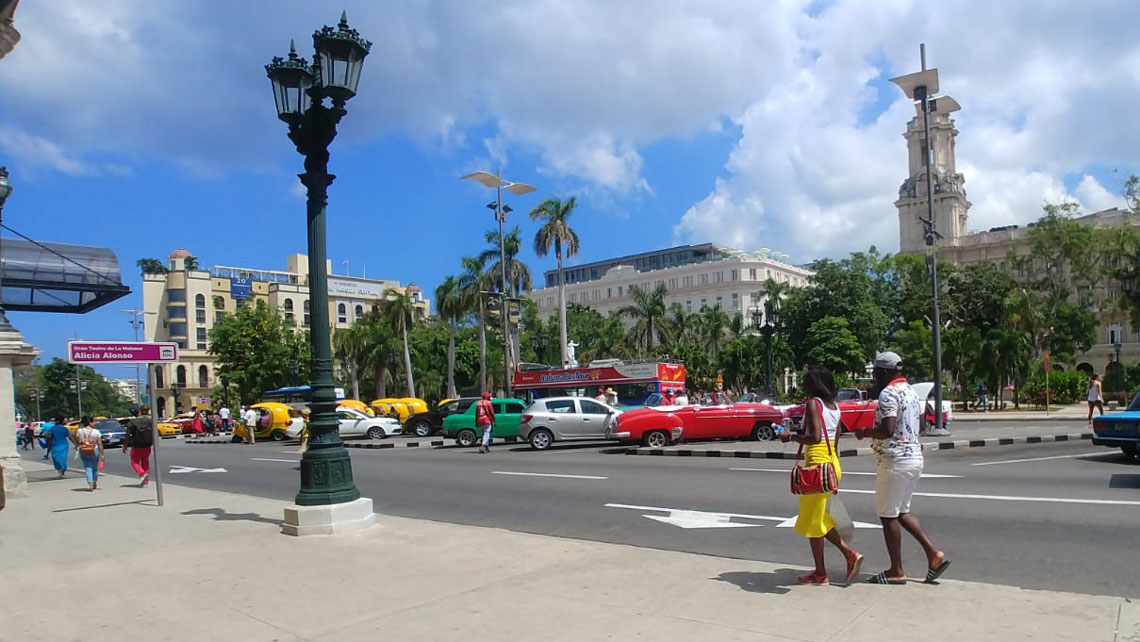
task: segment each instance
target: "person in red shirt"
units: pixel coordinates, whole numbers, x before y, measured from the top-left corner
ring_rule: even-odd
[[[490,448],[491,435],[495,421],[494,412],[491,401],[491,396],[489,392],[483,392],[481,401],[477,402],[475,411],[476,421],[476,427],[483,430],[482,440],[479,451],[481,454],[489,452]]]
[[[670,406],[675,405],[675,400],[674,391],[671,389],[666,389],[662,394],[662,405]]]

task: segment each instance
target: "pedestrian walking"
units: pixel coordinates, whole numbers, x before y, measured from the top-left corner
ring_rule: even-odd
[[[35,430],[30,424],[26,424],[23,430],[24,436],[24,450],[35,450]]]
[[[855,432],[857,438],[872,437],[872,447],[879,459],[876,480],[876,511],[882,523],[885,543],[890,561],[890,568],[871,577],[868,581],[877,584],[905,584],[907,580],[903,565],[901,548],[902,528],[911,534],[924,550],[928,566],[925,583],[934,583],[951,564],[944,553],[935,547],[916,516],[911,511],[911,501],[924,467],[922,446],[919,440],[921,414],[923,403],[902,374],[902,359],[894,352],[883,352],[876,356],[872,373],[878,398],[873,428],[859,428]]]
[[[827,367],[817,365],[809,368],[803,378],[802,385],[810,398],[806,405],[801,436],[785,430],[778,435],[783,443],[793,441],[800,444],[797,460],[803,454],[805,467],[816,466],[829,463],[834,467],[837,483],[842,476],[838,455],[838,440],[841,412],[836,403],[836,388],[833,375]],[[846,581],[849,582],[859,573],[864,557],[848,545],[836,529],[836,523],[828,511],[828,501],[837,491],[799,495],[799,511],[794,530],[808,539],[815,566],[813,572],[798,579],[800,584],[825,585],[829,583],[824,560],[825,540],[837,547],[846,560]]]
[[[65,425],[57,423],[57,420],[52,422],[51,430],[47,434],[47,445],[53,466],[58,473],[58,478],[63,478],[67,470],[67,461],[70,450],[70,444],[73,438],[71,432]]]
[[[41,448],[44,452],[42,459],[48,459],[49,457],[48,437],[55,422],[49,418],[49,420],[43,423],[40,428],[38,434],[38,441]]]
[[[245,412],[243,416],[243,420],[247,434],[246,441],[247,444],[255,444],[255,433],[258,427],[259,414],[256,409],[250,407]]]
[[[1093,416],[1093,410],[1097,409],[1102,417],[1104,413],[1103,404],[1103,397],[1102,382],[1098,373],[1092,373],[1087,394],[1088,410],[1088,421],[1091,427]]]
[[[126,434],[123,444],[123,452],[127,452],[129,447],[131,466],[140,480],[139,487],[146,487],[149,482],[150,458],[151,452],[154,442],[154,426],[153,421],[149,414],[150,410],[149,406],[143,405],[138,408],[135,417],[128,422]]]
[[[483,392],[481,400],[477,403],[475,412],[476,420],[476,427],[482,429],[482,439],[479,451],[482,454],[490,451],[491,436],[495,422],[495,417],[493,407],[491,401],[491,396],[489,392]]]
[[[230,429],[230,409],[224,404],[218,412],[218,416],[221,422],[221,432],[228,432]]]
[[[98,469],[105,456],[101,432],[94,427],[94,419],[89,416],[82,419],[80,428],[76,432],[75,439],[80,458],[84,466],[87,483],[91,492],[97,490]]]

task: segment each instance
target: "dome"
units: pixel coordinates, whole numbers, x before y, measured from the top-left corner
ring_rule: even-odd
[[[183,259],[192,256],[190,252],[183,248],[178,248],[169,255],[168,259]]]
[[[407,286],[406,291],[407,294],[418,294],[422,292],[421,288],[413,282]]]

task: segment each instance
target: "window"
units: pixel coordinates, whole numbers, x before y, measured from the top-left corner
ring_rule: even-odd
[[[195,319],[198,324],[206,324],[206,309],[199,309],[195,311],[196,316]]]
[[[547,412],[561,414],[568,414],[575,413],[574,400],[552,400],[545,403]]]
[[[708,284],[708,275],[706,274],[700,274],[699,277],[699,284],[703,286]]]
[[[690,300],[686,300],[685,305],[685,310],[688,314],[692,312],[692,301]]]
[[[739,293],[732,293],[732,310],[739,310]]]
[[[766,278],[771,278],[772,276],[771,271],[770,269],[766,269]]]
[[[344,303],[340,303],[337,307],[337,322],[341,324],[347,324],[347,308]]]
[[[1121,326],[1118,324],[1109,325],[1107,332],[1108,338],[1108,344],[1113,345],[1117,343],[1122,343],[1122,337],[1123,335]]]
[[[182,337],[187,337],[187,324],[184,322],[171,322],[169,325],[169,336],[173,338]]]
[[[200,327],[196,329],[196,343],[197,341],[196,349],[201,350],[207,349],[207,332],[206,328]]]
[[[723,276],[724,276],[722,271],[718,271],[714,273],[714,281],[715,283],[719,283],[723,282]]]
[[[691,288],[693,285],[693,277],[691,276],[685,276],[684,279],[684,286],[687,288]]]
[[[169,319],[186,319],[186,310],[184,306],[168,306],[167,311],[167,315]]]
[[[303,304],[303,327],[310,327],[310,300],[305,300]]]
[[[739,271],[735,269],[730,271],[730,280],[733,281],[738,281],[739,279]]]
[[[707,308],[707,299],[703,298],[702,298],[700,302],[700,306],[702,310],[706,308]]]
[[[198,309],[205,309],[206,305],[205,304],[205,296],[201,294],[197,294],[195,297],[195,307]]]
[[[1118,290],[1115,288],[1110,288],[1108,292],[1109,299],[1114,300],[1118,298]]]
[[[718,309],[722,309],[723,305],[722,297],[717,295],[716,299],[715,308]]]
[[[206,365],[200,365],[198,372],[198,384],[200,388],[208,388],[209,384],[208,369]]]
[[[620,299],[623,295],[623,286],[619,286],[618,289],[618,296]]]
[[[355,314],[355,318],[359,318],[364,316],[363,310],[363,306],[357,303],[354,310]]]
[[[604,406],[594,401],[586,399],[578,400],[581,405],[582,414],[608,415],[610,411]]]
[[[612,298],[613,295],[612,288],[607,288],[607,298]]]
[[[219,310],[215,312],[215,324],[221,322],[225,315],[224,311]]]
[[[757,278],[757,271],[755,268],[751,268],[750,270],[749,268],[749,280],[755,281]]]
[[[161,418],[166,417],[166,399],[163,397],[157,397],[156,413],[156,417]]]
[[[225,306],[225,299],[221,296],[213,296],[213,303],[215,310],[224,310]]]
[[[508,402],[506,405],[506,414],[522,414],[525,409],[523,405],[519,403],[515,402]]]
[[[168,301],[174,303],[186,303],[186,293],[185,289],[168,289],[167,294]]]
[[[164,380],[164,372],[163,367],[159,366],[155,368],[154,377],[155,387],[159,389],[165,387]]]
[[[185,366],[179,365],[176,372],[177,372],[176,381],[180,387],[185,387],[187,378],[186,370]]]
[[[294,324],[294,305],[292,299],[286,298],[283,303],[284,314],[285,320],[291,324]]]

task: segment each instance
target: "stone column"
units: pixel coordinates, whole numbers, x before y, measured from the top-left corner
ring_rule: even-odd
[[[10,325],[0,311],[0,466],[3,466],[4,476],[3,482],[9,499],[26,496],[27,490],[26,475],[21,464],[21,459],[15,445],[15,408],[13,378],[13,372],[28,367],[39,351],[35,347],[24,342],[21,334]]]

